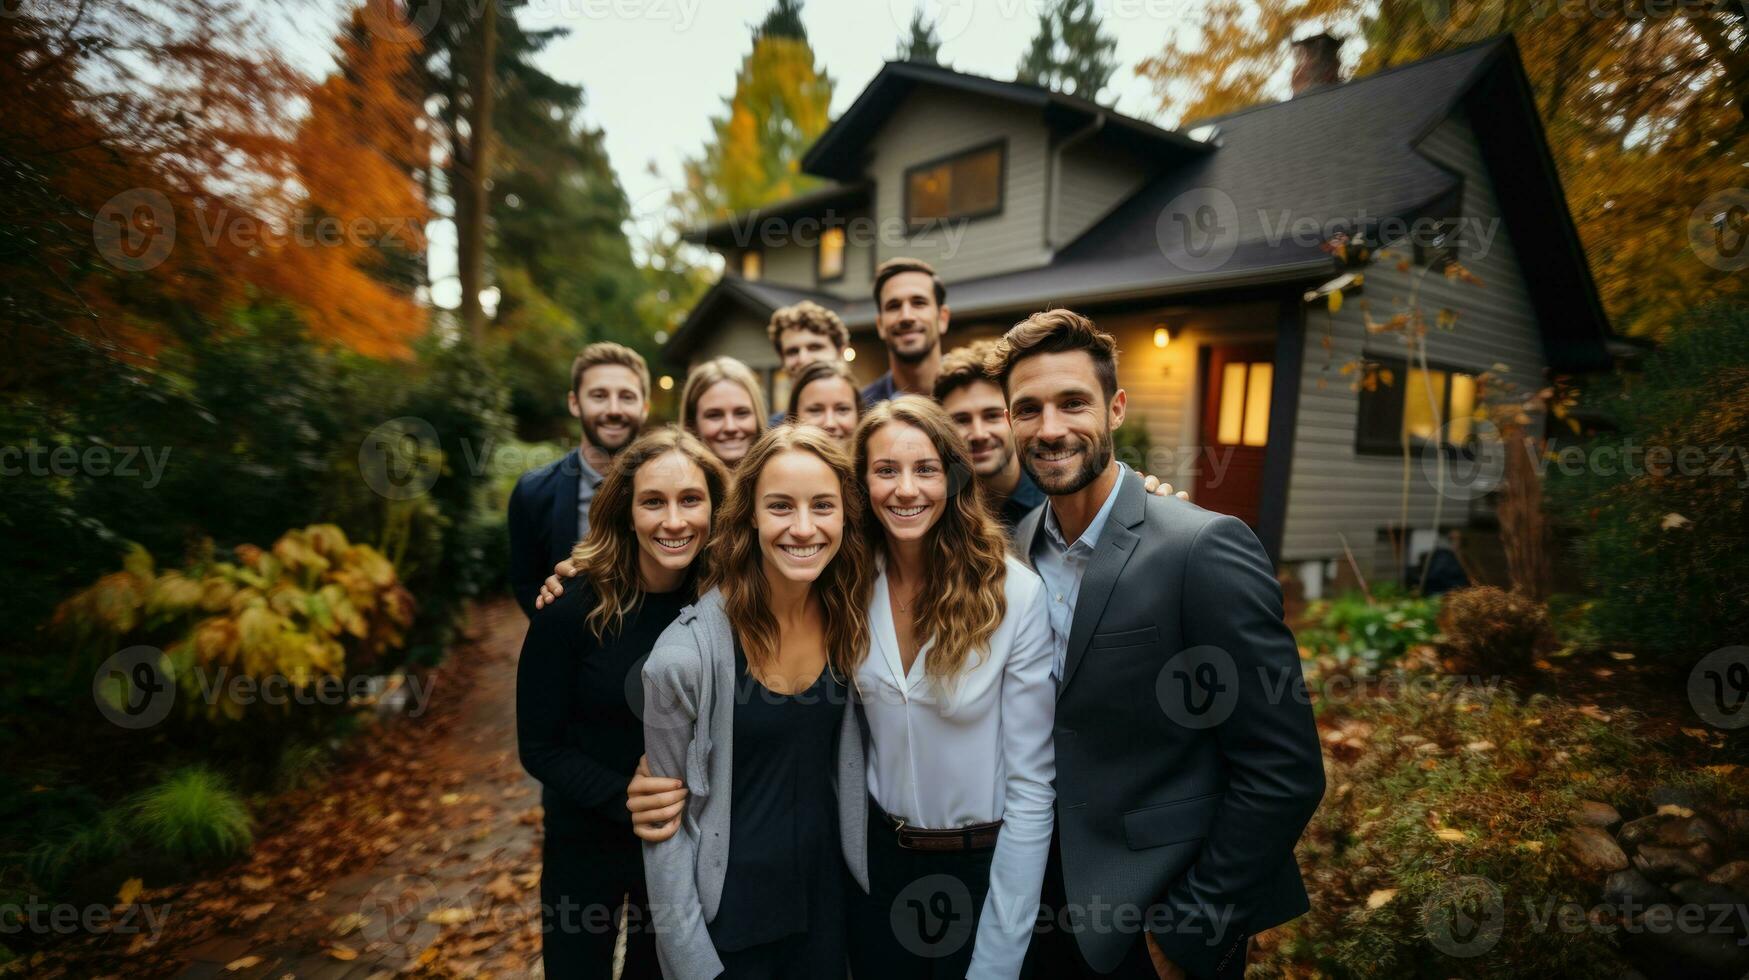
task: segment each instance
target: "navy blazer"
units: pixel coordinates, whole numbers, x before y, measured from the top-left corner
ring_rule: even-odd
[[[1067,900],[1084,909],[1097,901],[1122,910],[1151,910],[1144,920],[1168,958],[1194,976],[1213,975],[1249,936],[1306,912],[1309,905],[1293,849],[1325,791],[1320,744],[1273,567],[1255,535],[1238,519],[1145,492],[1139,477],[1121,476],[1117,499],[1085,570],[1073,617],[1055,718],[1057,828]],[[1109,972],[1121,963],[1138,937],[1130,930],[1094,927],[1076,933],[1083,957],[1096,971]],[[1016,527],[1016,545],[1027,556],[1042,532],[1042,507]]]
[[[525,473],[520,477],[511,495],[508,508],[508,527],[510,551],[509,577],[513,593],[526,615],[532,617],[536,610],[534,604],[542,583],[552,572],[553,566],[570,555],[580,537],[578,503],[581,462],[579,449],[573,449],[560,459]]]

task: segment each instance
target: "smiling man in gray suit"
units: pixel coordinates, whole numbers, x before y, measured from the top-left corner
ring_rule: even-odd
[[[1047,586],[1056,641],[1056,831],[1044,888],[1045,910],[1027,962],[1031,977],[1234,977],[1242,975],[1250,936],[1306,912],[1309,903],[1292,850],[1325,790],[1320,748],[1292,634],[1284,623],[1280,589],[1263,548],[1244,523],[1177,499],[1147,494],[1135,474],[1114,459],[1112,432],[1123,423],[1127,395],[1116,385],[1116,342],[1081,315],[1062,309],[1037,314],[1009,330],[992,353],[988,371],[1004,386],[1022,464],[1050,500],[1016,527],[1016,547],[1031,558]]]

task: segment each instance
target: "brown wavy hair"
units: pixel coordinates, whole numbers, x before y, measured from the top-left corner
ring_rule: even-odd
[[[813,362],[803,367],[798,373],[792,384],[786,415],[787,421],[799,421],[799,410],[802,394],[806,387],[818,381],[834,378],[841,378],[849,384],[852,392],[852,402],[860,419],[862,408],[859,386],[847,362],[837,359],[830,359]]]
[[[763,434],[766,428],[768,415],[765,397],[757,377],[745,363],[731,357],[723,356],[702,362],[691,368],[682,388],[680,422],[689,433],[697,434],[696,415],[702,395],[717,383],[727,381],[735,384],[745,390],[752,404],[757,434]]]
[[[751,665],[762,666],[774,658],[777,651],[777,624],[770,610],[770,599],[754,515],[759,474],[774,457],[789,451],[807,452],[821,459],[837,477],[846,520],[838,551],[812,586],[824,604],[828,662],[835,673],[849,678],[869,643],[867,608],[872,581],[871,562],[863,530],[866,508],[863,490],[846,451],[820,428],[786,423],[770,430],[753,445],[738,467],[723,507],[714,523],[708,584],[722,591],[725,610]]]
[[[641,603],[643,594],[638,581],[638,546],[632,517],[633,493],[636,472],[645,464],[675,453],[698,466],[703,473],[714,521],[723,503],[729,479],[728,469],[697,437],[671,424],[644,434],[615,456],[591,503],[589,533],[572,550],[572,558],[594,590],[598,601],[585,621],[598,641],[620,629],[626,616]],[[687,585],[696,589],[699,565],[707,561],[702,547],[688,575]]]
[[[904,395],[865,411],[853,440],[856,472],[866,480],[869,461],[869,443],[876,432],[890,424],[907,424],[923,432],[939,455],[948,479],[948,501],[942,516],[929,531],[925,540],[923,579],[927,586],[919,593],[913,626],[921,642],[934,641],[925,659],[926,675],[939,683],[952,684],[977,652],[985,649],[1006,614],[1007,538],[976,489],[968,448],[949,416],[936,402],[916,395]],[[877,517],[865,523],[872,553],[885,555],[885,532]]]

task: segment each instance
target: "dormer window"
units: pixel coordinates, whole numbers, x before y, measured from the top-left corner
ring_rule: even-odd
[[[842,279],[845,269],[845,230],[841,227],[831,227],[823,230],[819,240],[816,271],[817,281],[824,282]]]
[[[757,281],[762,277],[763,262],[762,251],[751,249],[741,253],[740,260],[740,270],[741,278],[750,281]]]
[[[905,209],[907,222],[913,227],[945,219],[968,219],[1000,213],[1003,205],[1003,178],[1006,144],[999,141],[910,168],[905,174]]]

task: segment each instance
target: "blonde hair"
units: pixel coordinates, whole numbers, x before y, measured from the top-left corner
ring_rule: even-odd
[[[633,495],[636,472],[647,463],[676,453],[702,470],[714,520],[726,492],[729,476],[726,466],[695,436],[669,424],[641,436],[615,456],[591,503],[589,534],[573,548],[572,557],[596,593],[597,602],[585,621],[598,641],[621,628],[625,617],[639,605],[643,594],[638,581],[638,546],[632,518]],[[694,586],[701,577],[695,570],[705,559],[702,549],[688,575],[688,584]]]
[[[865,510],[863,492],[845,449],[817,427],[785,424],[770,430],[753,445],[736,471],[710,542],[711,561],[709,584],[722,592],[725,610],[750,664],[759,669],[773,660],[777,652],[777,625],[770,609],[770,598],[755,518],[758,477],[772,459],[786,452],[806,452],[824,461],[838,480],[845,522],[838,550],[812,587],[824,606],[828,663],[836,673],[849,678],[865,653],[869,642],[867,607],[872,578],[868,546],[862,532]]]
[[[872,435],[891,423],[911,426],[924,433],[940,457],[948,479],[949,500],[941,517],[929,530],[925,541],[923,579],[926,585],[919,593],[914,615],[914,631],[920,643],[934,641],[925,658],[925,674],[936,682],[951,685],[978,650],[985,650],[1007,612],[1005,591],[1007,539],[976,489],[968,448],[946,412],[935,402],[916,395],[904,395],[867,410],[852,440],[857,474],[866,479]],[[885,554],[885,534],[877,519],[868,521],[867,530],[873,554]]]
[[[763,434],[766,428],[768,410],[762,389],[757,377],[746,364],[732,357],[723,356],[701,362],[691,368],[683,386],[681,400],[681,423],[687,431],[697,435],[695,415],[702,395],[715,384],[726,381],[736,384],[746,391],[753,406],[757,434]]]
[[[631,369],[639,378],[643,395],[647,398],[650,390],[650,374],[644,358],[635,350],[617,343],[604,341],[590,344],[574,359],[571,372],[571,392],[576,392],[581,383],[583,375],[589,368],[602,365],[619,365]]]

